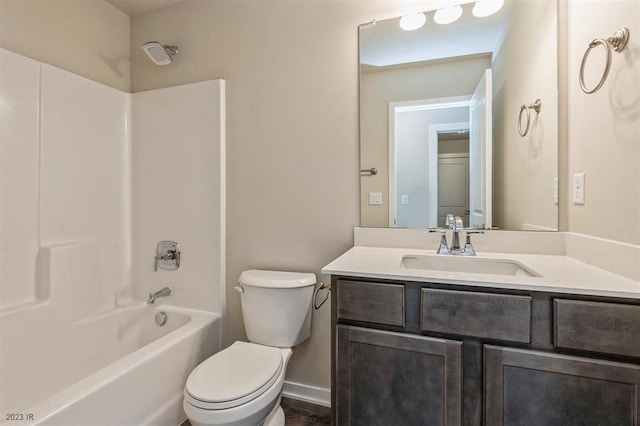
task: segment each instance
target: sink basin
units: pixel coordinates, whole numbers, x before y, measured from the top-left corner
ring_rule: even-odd
[[[461,256],[433,256],[403,255],[401,263],[401,267],[412,269],[417,269],[441,271],[448,272],[471,273],[516,276],[542,277],[541,275],[527,267],[516,261],[505,259],[490,259]]]

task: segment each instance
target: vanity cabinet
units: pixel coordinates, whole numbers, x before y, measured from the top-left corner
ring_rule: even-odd
[[[338,363],[337,379],[338,399],[338,423],[358,425],[398,425],[407,424],[422,425],[459,424],[462,412],[462,342],[358,327],[338,325],[337,329]]]
[[[640,300],[621,299],[422,282],[407,282],[334,276],[332,280],[332,420],[337,425],[395,425],[640,425]]]
[[[533,426],[546,425],[638,425],[640,408],[640,367],[635,365],[581,357],[486,345],[484,349],[485,379],[485,424],[494,426],[509,425]]]

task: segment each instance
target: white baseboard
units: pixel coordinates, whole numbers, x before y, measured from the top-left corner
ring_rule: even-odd
[[[330,389],[323,388],[291,382],[285,381],[283,388],[283,396],[289,398],[327,407],[331,407],[331,396]]]

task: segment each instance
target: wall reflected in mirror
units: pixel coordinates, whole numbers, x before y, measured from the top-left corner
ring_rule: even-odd
[[[359,28],[360,72],[360,170],[377,168],[378,174],[361,173],[361,226],[419,228],[443,226],[447,213],[462,217],[465,226],[513,230],[558,230],[557,175],[558,171],[557,76],[557,3],[553,0],[506,0],[502,9],[489,17],[477,18],[471,12],[474,2],[461,3],[462,13],[458,20],[446,25],[436,24],[433,19],[436,9],[424,11],[426,21],[422,27],[412,31],[400,29],[400,17],[363,24]],[[542,100],[542,110],[520,114],[521,106],[533,103],[537,98]],[[523,138],[518,132],[518,117],[530,120],[528,133]]]

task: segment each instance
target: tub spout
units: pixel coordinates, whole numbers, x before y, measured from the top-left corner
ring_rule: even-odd
[[[169,286],[167,286],[156,292],[152,293],[149,294],[149,297],[147,301],[147,304],[154,304],[156,299],[160,297],[166,297],[172,294],[172,288]]]

